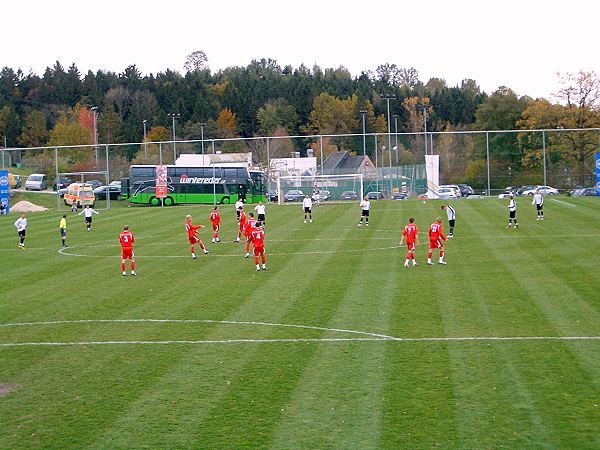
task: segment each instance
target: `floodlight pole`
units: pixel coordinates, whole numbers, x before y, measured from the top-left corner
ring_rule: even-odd
[[[93,137],[95,153],[95,158],[96,170],[98,167],[98,149],[97,144],[98,146],[97,135],[97,112],[98,108],[99,107],[95,106],[90,109],[93,111]]]
[[[171,113],[167,114],[167,116],[172,118],[172,124],[173,144],[173,149],[174,159],[173,163],[174,165],[177,157],[176,154],[177,154],[176,149],[176,140],[175,123],[175,119],[180,117],[180,113]]]
[[[147,158],[147,130],[146,126],[147,120],[143,120],[143,124],[144,142],[144,154],[146,160]]]
[[[60,210],[60,198],[58,184],[59,175],[58,154],[58,147],[55,147],[54,151],[55,155],[55,167],[56,177],[57,189],[56,193],[57,207],[57,211]]]
[[[202,155],[204,155],[204,126],[207,124],[203,122],[200,123],[201,131],[201,141]]]
[[[365,117],[368,111],[364,109],[359,111],[362,117],[362,124],[363,144],[363,156],[366,156],[366,138],[365,131],[366,133],[365,122]]]

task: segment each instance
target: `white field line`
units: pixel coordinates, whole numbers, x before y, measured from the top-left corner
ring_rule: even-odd
[[[320,327],[303,325],[262,322],[203,320],[151,319],[91,319],[85,320],[30,322],[0,324],[0,327],[93,323],[204,323],[234,325],[249,325],[275,327],[282,327],[334,332],[364,335],[365,337],[341,338],[299,338],[277,339],[232,339],[210,340],[196,340],[130,341],[90,341],[68,342],[14,342],[0,343],[0,347],[51,346],[133,345],[171,345],[175,344],[184,345],[230,344],[243,343],[308,343],[331,342],[367,342],[380,341],[403,342],[479,342],[494,341],[507,342],[530,341],[600,341],[600,335],[596,336],[519,336],[507,337],[491,336],[469,337],[408,337],[404,338],[354,330]]]
[[[570,203],[555,199],[553,199],[553,198],[549,200],[559,203],[567,206],[574,207],[575,209],[576,205]]]

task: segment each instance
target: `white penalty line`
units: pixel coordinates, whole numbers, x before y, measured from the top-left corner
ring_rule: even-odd
[[[0,347],[23,347],[46,346],[90,346],[113,345],[199,345],[222,344],[233,344],[289,343],[325,343],[348,342],[374,342],[378,341],[397,342],[431,342],[500,341],[569,341],[600,340],[600,336],[523,336],[519,337],[447,337],[415,338],[376,337],[368,338],[302,338],[280,339],[233,339],[211,340],[175,340],[153,341],[91,341],[69,342],[24,342],[0,343]]]
[[[574,207],[575,209],[576,205],[570,203],[555,199],[553,199],[553,198],[549,200],[559,203],[567,206]]]

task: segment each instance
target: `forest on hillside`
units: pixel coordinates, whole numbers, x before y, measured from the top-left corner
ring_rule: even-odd
[[[344,67],[334,68],[280,66],[272,59],[253,60],[245,67],[231,67],[213,73],[208,67],[206,55],[198,50],[187,57],[184,73],[169,70],[155,74],[142,74],[134,64],[119,73],[104,71],[81,73],[74,62],[66,70],[58,61],[41,75],[5,67],[0,72],[0,145],[15,148],[89,144],[94,142],[93,124],[95,120],[98,143],[143,142],[145,126],[147,142],[172,140],[172,124],[176,119],[176,140],[215,139],[242,137],[346,134],[363,133],[363,118],[365,133],[387,133],[388,127],[394,133],[417,132],[436,131],[594,128],[600,126],[600,83],[595,72],[581,72],[557,77],[556,97],[552,99],[519,97],[508,86],[491,93],[482,92],[476,80],[466,79],[458,86],[450,86],[440,77],[423,82],[414,68],[401,68],[394,64],[382,64],[373,72],[365,72],[353,77]],[[495,160],[514,167],[515,172],[533,170],[541,165],[540,136],[524,133],[494,134],[491,148]],[[591,170],[587,164],[598,147],[597,133],[563,133],[546,143],[553,162],[570,167],[583,177]],[[454,146],[461,146],[461,157],[469,161],[459,170],[481,171],[482,148],[473,139],[440,146],[450,166]],[[362,153],[362,140],[332,140],[326,142],[324,154],[339,150]],[[414,163],[417,157],[412,145],[403,146],[398,164]],[[126,146],[120,156],[129,161],[139,158],[140,146]],[[275,146],[271,156],[287,156],[290,148],[282,148],[279,155]],[[296,141],[292,145],[302,152],[310,145]]]

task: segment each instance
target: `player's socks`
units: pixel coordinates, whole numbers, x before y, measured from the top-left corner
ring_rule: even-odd
[[[132,276],[136,276],[136,272],[132,270],[131,273]]]
[[[357,226],[360,227],[362,226],[362,222],[359,222]]]
[[[191,255],[192,259],[196,259],[196,257],[195,253],[192,253]]]
[[[439,264],[444,265],[448,264],[444,261],[440,259]]]
[[[409,259],[406,259],[404,265],[407,269],[409,266]]]
[[[367,228],[369,225],[369,223],[367,221],[366,224]]]
[[[126,276],[126,272],[124,270],[122,273],[123,276]]]
[[[255,270],[260,271],[260,267],[257,263],[256,268],[257,269]]]
[[[215,243],[216,242],[214,237],[212,240],[212,243]]]
[[[428,258],[427,263],[428,265],[432,265],[432,263],[431,258]]]
[[[413,267],[416,267],[418,265],[416,261],[416,260],[413,259],[412,264],[413,262]]]
[[[310,223],[314,222],[312,221],[314,220],[310,219]]]
[[[207,249],[203,249],[204,254],[209,254],[210,253]]]
[[[121,265],[121,269],[124,274],[125,274],[125,270],[127,269],[125,269],[125,265],[123,262]]]
[[[263,270],[267,270],[266,264],[263,264],[262,267]]]

